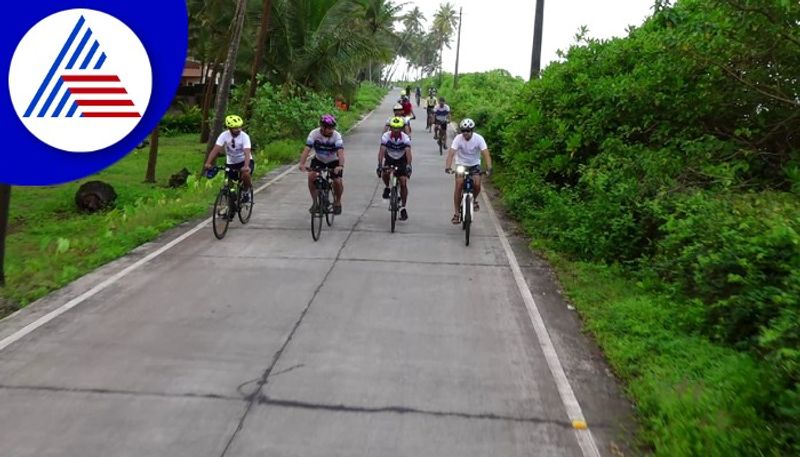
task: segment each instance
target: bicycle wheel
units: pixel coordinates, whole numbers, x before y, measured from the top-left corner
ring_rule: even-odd
[[[390,197],[390,202],[391,224],[391,232],[394,233],[396,224],[397,217],[399,206],[399,199],[397,187],[396,185],[392,187]]]
[[[228,196],[226,190],[221,190],[217,196],[214,204],[212,218],[212,226],[214,234],[217,239],[222,239],[225,235],[230,221],[229,214],[230,209]]]
[[[333,225],[334,220],[335,216],[331,202],[331,191],[329,186],[324,192],[324,199],[323,197],[325,212],[325,217],[326,223],[329,227]]]
[[[465,245],[469,247],[470,237],[470,231],[472,210],[471,195],[467,195],[465,198],[465,202],[463,212],[463,228],[465,232]]]
[[[311,214],[311,227],[312,237],[314,241],[317,241],[320,237],[322,225],[323,211],[323,198],[321,192],[323,191],[319,191],[316,200],[317,211]]]
[[[246,224],[250,219],[252,213],[253,203],[253,198],[254,196],[252,187],[246,191],[240,190],[239,194],[238,211],[238,218],[242,224]],[[247,201],[245,202],[243,201],[245,196],[247,196]]]

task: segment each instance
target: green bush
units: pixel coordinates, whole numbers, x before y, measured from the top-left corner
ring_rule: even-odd
[[[708,413],[717,406],[725,421],[737,414],[736,423],[766,424],[772,434],[757,430],[731,432],[724,444],[699,430],[708,425],[693,419],[659,422],[661,415],[691,410],[690,400],[707,392],[704,386],[673,406],[656,402],[643,409],[649,435],[663,455],[800,455],[800,440],[788,425],[800,421],[800,150],[800,81],[794,76],[800,74],[800,3],[765,0],[680,0],[673,5],[656,1],[653,16],[623,39],[595,40],[579,34],[577,43],[564,54],[565,61],[549,65],[538,80],[527,83],[495,117],[503,121],[499,142],[506,175],[495,181],[503,188],[505,200],[541,244],[575,259],[622,266],[650,290],[665,293],[684,306],[669,319],[680,323],[681,332],[760,361],[754,365],[732,359],[703,382],[717,383],[718,393],[708,399]],[[653,372],[653,383],[634,394],[641,405],[669,373]],[[702,363],[713,364],[715,359],[694,354]],[[747,384],[761,382],[761,392],[754,392]],[[725,401],[737,406],[725,413]],[[690,415],[702,417],[699,409]]]
[[[161,134],[165,136],[173,136],[182,133],[199,133],[201,127],[202,113],[199,107],[192,105],[182,105],[180,114],[166,114],[160,122]]]

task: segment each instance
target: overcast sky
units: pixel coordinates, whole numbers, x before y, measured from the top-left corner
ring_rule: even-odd
[[[460,73],[484,71],[502,67],[518,77],[529,78],[535,9],[535,0],[450,0],[457,10],[463,6],[463,18],[459,69]],[[614,36],[625,36],[628,25],[640,25],[652,12],[653,0],[545,0],[542,57],[542,69],[550,62],[558,59],[556,53],[558,49],[566,50],[574,41],[574,37],[581,25],[587,25],[590,37],[607,38]],[[404,12],[418,5],[427,20],[426,29],[430,24],[434,13],[443,0],[412,0],[405,6]],[[451,50],[445,49],[444,64],[446,71],[453,72],[455,60],[455,36]],[[403,65],[396,76],[402,78]]]

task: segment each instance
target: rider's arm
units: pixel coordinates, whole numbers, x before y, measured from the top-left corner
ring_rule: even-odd
[[[407,158],[407,164],[410,165],[412,164],[412,155],[411,148],[409,145],[405,150],[406,160]]]
[[[490,153],[488,149],[487,147],[487,149],[483,149],[481,152],[483,159],[487,165],[487,170],[491,170],[492,168],[492,161]]]
[[[452,147],[448,149],[448,151],[446,161],[446,169],[451,169],[452,167],[455,151]]]
[[[339,163],[339,167],[343,169],[344,168],[345,160],[344,148],[339,148],[337,151],[337,156]]]
[[[305,146],[301,154],[300,159],[299,167],[301,171],[305,171],[305,165],[311,148],[309,146]]]
[[[251,149],[252,148],[245,148],[244,151],[245,159],[244,168],[250,169],[250,162],[252,158]]]
[[[205,168],[210,168],[214,161],[216,159],[220,152],[222,148],[220,145],[215,144],[210,152],[205,164],[204,165]]]
[[[384,160],[386,148],[384,144],[379,147],[378,154],[378,167],[382,167]]]

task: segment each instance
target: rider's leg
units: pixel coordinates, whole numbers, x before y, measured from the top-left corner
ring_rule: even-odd
[[[308,187],[312,200],[312,202],[316,200],[317,194],[317,190],[314,183],[319,173],[315,172],[311,172],[309,173],[308,174]]]
[[[333,206],[341,206],[341,200],[343,193],[343,183],[342,178],[335,178],[333,182],[334,198]]]
[[[382,179],[384,183],[387,188],[389,187],[389,181],[390,175],[388,171],[384,171],[382,175]]]
[[[462,195],[463,181],[464,181],[463,177],[459,177],[457,176],[455,180],[454,201],[454,205],[455,213],[459,213],[461,204]]]
[[[404,176],[399,177],[399,178],[401,190],[401,194],[402,206],[405,207],[407,202],[408,193],[408,189],[407,185],[408,177]]]
[[[479,197],[481,190],[481,175],[477,174],[473,176],[474,192],[474,198],[477,202],[478,195]]]

